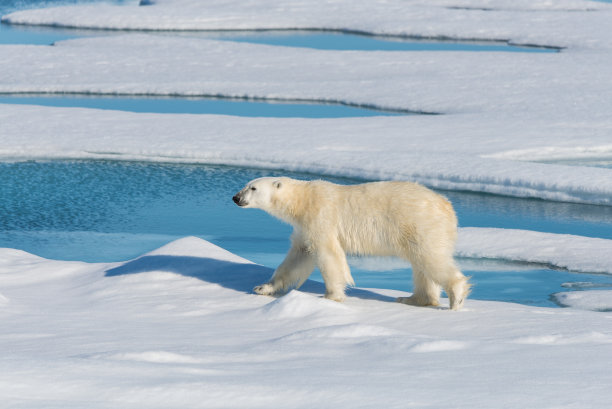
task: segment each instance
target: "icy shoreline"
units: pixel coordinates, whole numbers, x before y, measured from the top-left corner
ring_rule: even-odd
[[[589,157],[583,146],[590,146],[597,158],[612,154],[606,123],[612,126],[612,119],[603,120],[598,132],[588,135],[588,128],[556,126],[534,119],[528,132],[521,127],[498,130],[501,137],[491,138],[489,132],[498,126],[497,121],[482,115],[349,118],[342,119],[250,118],[209,115],[139,114],[121,112],[70,108],[50,108],[31,106],[1,105],[0,119],[2,123],[0,157],[4,160],[39,159],[98,159],[220,164],[277,169],[368,179],[398,179],[413,180],[436,188],[475,191],[522,197],[535,197],[549,200],[610,205],[612,201],[612,169],[579,167],[524,162],[487,157],[508,155],[515,159],[520,156],[512,148],[518,146],[526,147],[525,159],[530,159],[531,151],[538,151],[538,160],[549,152],[556,157],[561,150],[565,157]],[[480,130],[474,131],[474,121],[479,121]],[[575,136],[578,132],[583,135],[577,144]],[[70,126],[65,125],[69,116]]]

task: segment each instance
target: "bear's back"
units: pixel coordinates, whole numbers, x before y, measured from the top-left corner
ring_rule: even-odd
[[[327,182],[321,182],[316,195],[322,197],[330,214],[329,221],[335,220],[339,239],[346,252],[353,254],[397,255],[396,249],[405,248],[407,241],[417,241],[419,237],[433,230],[442,230],[452,235],[456,227],[456,217],[449,202],[442,196],[425,187],[412,182],[390,181],[388,182],[373,182],[355,185],[337,185]]]

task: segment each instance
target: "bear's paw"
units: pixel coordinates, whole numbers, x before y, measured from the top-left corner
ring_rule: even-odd
[[[270,283],[266,283],[261,285],[254,287],[253,291],[257,294],[262,295],[272,295],[276,292],[274,288]]]

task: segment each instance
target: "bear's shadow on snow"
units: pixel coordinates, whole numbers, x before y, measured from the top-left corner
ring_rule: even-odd
[[[159,271],[169,272],[199,279],[206,282],[217,284],[223,287],[244,293],[253,294],[252,288],[268,281],[274,271],[267,267],[255,264],[233,262],[229,261],[202,257],[165,255],[151,255],[141,257],[105,271],[105,275],[109,277]],[[394,298],[381,295],[365,290],[352,288],[348,290],[348,296],[366,299],[374,299],[384,301],[395,301]],[[326,292],[324,284],[313,280],[308,280],[300,287],[300,291],[311,293],[315,295],[322,295]]]

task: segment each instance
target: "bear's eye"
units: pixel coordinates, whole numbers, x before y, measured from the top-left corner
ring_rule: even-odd
[[[251,187],[250,190],[252,191],[256,191],[256,188],[255,187]]]

